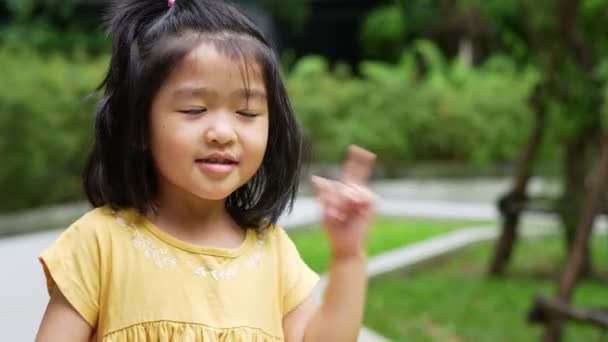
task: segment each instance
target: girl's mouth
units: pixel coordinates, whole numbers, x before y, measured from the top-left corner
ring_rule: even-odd
[[[213,177],[217,177],[226,176],[234,170],[238,164],[238,162],[229,159],[217,158],[207,158],[196,160],[197,165],[202,172],[208,175]]]
[[[236,164],[236,162],[232,160],[227,159],[215,158],[208,158],[206,159],[201,159],[196,161],[199,162],[216,164]]]

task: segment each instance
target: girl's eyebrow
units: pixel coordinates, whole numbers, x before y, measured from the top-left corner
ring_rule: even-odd
[[[266,100],[267,98],[266,93],[264,90],[252,88],[246,89],[247,88],[242,88],[237,90],[231,95],[235,96],[248,99],[251,98],[262,100]]]
[[[185,86],[177,89],[172,92],[172,97],[196,97],[200,98],[206,96],[217,97],[218,93],[214,90],[210,88],[206,87],[192,86]],[[247,88],[242,88],[233,92],[231,96],[242,98],[252,98],[262,100],[266,100],[267,98],[266,92],[264,90],[252,88],[246,89]]]
[[[172,97],[203,97],[206,95],[215,97],[218,95],[216,91],[206,87],[189,86],[185,86],[177,89],[172,92]]]

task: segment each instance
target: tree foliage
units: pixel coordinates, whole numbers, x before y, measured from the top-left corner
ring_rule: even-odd
[[[99,81],[106,66],[106,60],[69,61],[60,55],[42,56],[33,51],[16,53],[0,49],[0,63],[3,67],[2,80],[0,84],[0,162],[0,211],[12,210],[71,200],[79,198],[80,190],[79,176],[84,157],[90,145],[92,133],[92,120],[94,104],[83,100],[93,89],[95,83]]]
[[[347,144],[355,142],[367,146],[377,152],[381,163],[397,165],[418,160],[451,160],[479,164],[504,161],[515,157],[518,145],[522,143],[528,131],[530,115],[526,102],[527,96],[538,80],[538,74],[532,69],[521,70],[506,56],[495,56],[478,68],[470,68],[456,60],[448,61],[430,41],[416,41],[402,56],[398,65],[379,62],[363,62],[359,69],[360,77],[354,77],[348,67],[339,64],[332,70],[321,57],[311,57],[300,60],[295,66],[288,83],[296,111],[312,139],[314,154],[322,160],[336,160]],[[427,66],[423,73],[419,67],[419,59]]]

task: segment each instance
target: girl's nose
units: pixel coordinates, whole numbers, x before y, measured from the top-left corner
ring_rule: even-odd
[[[205,132],[205,138],[208,143],[213,143],[223,145],[228,144],[236,140],[236,134],[233,125],[230,121],[227,114],[220,114],[215,116]]]

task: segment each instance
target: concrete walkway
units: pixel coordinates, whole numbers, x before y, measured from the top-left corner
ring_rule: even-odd
[[[407,215],[411,214],[425,216],[429,214],[423,209],[429,206],[427,202],[438,205],[446,204],[442,210],[431,210],[432,215],[442,211],[442,216],[446,216],[452,219],[458,215],[476,219],[480,217],[485,219],[494,215],[494,209],[492,204],[498,196],[507,190],[511,181],[507,178],[484,178],[479,177],[472,179],[447,179],[393,180],[375,181],[370,184],[371,189],[387,200],[382,206],[381,210],[386,214]],[[24,232],[30,230],[39,230],[41,221],[52,227],[59,227],[73,220],[89,209],[87,203],[75,203],[34,210],[29,210],[25,213],[20,213],[13,215],[0,215],[0,236]],[[297,208],[292,215],[286,218],[283,224],[289,226],[291,221],[299,224],[315,222],[319,209],[312,199],[304,197],[299,199]],[[539,179],[532,179],[529,187],[531,193],[552,193],[553,184]],[[309,185],[305,181],[301,187],[301,193],[310,193]],[[462,204],[456,208],[455,203]],[[473,205],[466,204],[462,203],[473,203]]]

